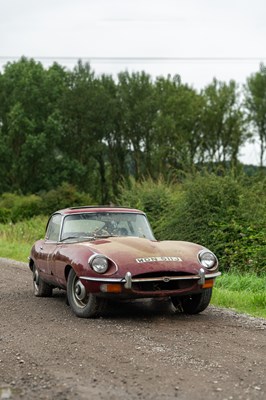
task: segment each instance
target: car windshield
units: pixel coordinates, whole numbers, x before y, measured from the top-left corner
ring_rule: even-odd
[[[122,236],[132,236],[150,239],[154,241],[154,237],[146,217],[142,214],[133,213],[109,212],[99,212],[95,213],[84,213],[68,215],[64,218],[61,236],[61,241],[72,239],[90,239],[92,240],[99,237]]]

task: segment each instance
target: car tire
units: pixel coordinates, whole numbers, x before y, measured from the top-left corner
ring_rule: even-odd
[[[43,281],[44,280],[40,277],[39,272],[35,265],[34,264],[32,269],[33,277],[33,283],[34,295],[37,297],[51,297],[52,295],[53,289],[50,285]]]
[[[178,309],[182,311],[187,314],[197,314],[205,310],[208,306],[210,302],[212,294],[212,288],[204,289],[201,293],[182,297],[174,297],[171,299],[174,306]]]
[[[100,316],[104,311],[106,307],[107,301],[106,299],[100,298],[90,293],[88,294],[82,291],[82,286],[83,286],[78,277],[72,268],[68,275],[67,286],[67,299],[70,306],[72,310],[77,317],[84,318],[94,318]]]

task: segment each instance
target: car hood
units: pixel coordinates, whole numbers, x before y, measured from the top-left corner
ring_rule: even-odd
[[[115,262],[119,268],[120,272],[124,272],[129,270],[133,273],[143,272],[143,269],[148,272],[161,270],[164,269],[169,271],[178,269],[193,270],[193,272],[200,267],[197,257],[198,252],[204,247],[193,243],[180,241],[154,241],[142,238],[134,237],[113,237],[106,239],[99,239],[94,242],[78,244],[89,248],[94,253],[103,254]]]

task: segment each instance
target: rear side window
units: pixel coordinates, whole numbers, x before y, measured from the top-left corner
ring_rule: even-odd
[[[49,240],[54,241],[58,241],[59,239],[60,230],[62,218],[63,217],[59,214],[55,214],[57,215],[53,215],[50,220],[47,228],[46,239]]]

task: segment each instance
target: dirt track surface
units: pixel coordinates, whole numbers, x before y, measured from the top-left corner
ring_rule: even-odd
[[[210,307],[200,315],[194,316],[175,314],[169,301],[151,301],[113,304],[103,318],[86,320],[75,317],[65,302],[65,292],[56,291],[52,298],[37,298],[33,296],[31,274],[26,264],[0,259],[0,399],[55,399],[59,400],[72,399],[163,399],[223,399],[266,399],[266,320],[257,319],[237,314],[227,310]]]

